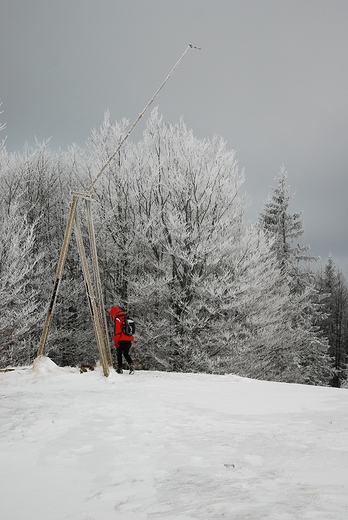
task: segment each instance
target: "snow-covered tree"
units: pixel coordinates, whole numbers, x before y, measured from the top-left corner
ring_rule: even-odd
[[[4,366],[21,362],[27,362],[32,358],[34,345],[33,340],[37,326],[37,322],[42,314],[39,307],[37,280],[39,256],[35,254],[35,226],[28,224],[26,215],[20,205],[16,204],[7,209],[0,208],[0,364]]]
[[[348,340],[348,289],[346,281],[336,265],[331,255],[330,255],[324,268],[319,270],[316,277],[316,284],[323,301],[323,309],[325,313],[319,323],[321,329],[324,335],[328,340],[330,347],[329,351],[334,369],[334,374],[330,384],[333,386],[340,386],[342,381],[347,378]]]
[[[285,343],[289,356],[285,356],[284,360],[288,359],[288,367],[287,372],[291,380],[295,379],[299,382],[318,383],[326,383],[330,374],[327,352],[327,341],[320,332],[318,324],[322,316],[322,310],[314,284],[313,278],[303,261],[308,262],[313,259],[309,252],[309,246],[301,246],[297,240],[304,234],[303,221],[300,213],[291,214],[289,210],[291,201],[290,188],[287,184],[288,176],[283,165],[276,180],[276,184],[268,198],[259,219],[262,228],[272,236],[274,240],[273,248],[282,273],[284,282],[289,288],[289,297],[284,310],[287,317],[283,323],[288,333]]]
[[[243,173],[238,170],[234,152],[227,150],[225,142],[217,138],[211,141],[197,139],[181,120],[177,125],[166,125],[155,110],[148,122],[141,151],[142,155],[136,183],[142,187],[136,194],[138,222],[138,249],[147,252],[145,272],[139,272],[140,278],[144,278],[145,288],[137,281],[132,292],[139,303],[142,293],[145,298],[144,305],[148,306],[148,285],[157,293],[154,299],[157,310],[152,303],[153,325],[147,326],[148,342],[152,346],[157,358],[161,358],[163,364],[175,369],[192,369],[199,356],[206,356],[208,345],[203,345],[202,331],[209,327],[216,338],[223,315],[216,300],[209,314],[210,320],[201,318],[206,305],[205,286],[218,283],[217,274],[225,265],[230,254],[232,241],[237,241],[241,231],[241,218],[245,203],[239,193],[243,180]]]
[[[149,119],[142,139],[135,143],[128,141],[105,171],[94,190],[98,199],[92,206],[106,307],[117,304],[126,309],[137,322],[136,358],[140,367],[172,370],[233,372],[253,377],[301,382],[321,383],[325,378],[325,343],[318,334],[314,320],[316,303],[308,277],[302,275],[298,265],[306,250],[292,243],[302,234],[299,215],[288,217],[289,195],[284,178],[287,173],[281,172],[276,200],[269,204],[260,224],[245,225],[243,217],[248,200],[241,193],[245,173],[239,170],[235,155],[221,138],[197,139],[182,121],[171,126],[154,110]],[[45,274],[38,277],[38,263],[32,278],[31,289],[35,291],[42,311],[46,311],[66,223],[71,189],[85,190],[112,154],[126,130],[127,121],[112,123],[107,112],[100,130],[92,131],[86,150],[73,146],[66,152],[51,153],[47,143],[37,143],[36,148],[26,147],[23,154],[0,154],[0,166],[4,189],[1,195],[1,209],[8,213],[19,204],[23,211],[27,230],[35,225],[35,237],[28,258],[43,254],[40,264]],[[46,351],[58,364],[74,364],[80,361],[93,361],[98,355],[85,292],[79,257],[72,237]],[[82,233],[87,237],[86,222],[82,219]],[[79,201],[79,213],[83,215],[84,203]]]
[[[272,235],[275,239],[273,247],[276,253],[278,261],[283,273],[287,276],[291,276],[292,282],[292,290],[301,290],[304,272],[302,268],[304,261],[312,260],[313,258],[309,251],[310,247],[299,244],[299,239],[303,236],[304,232],[302,213],[289,213],[291,200],[293,196],[290,191],[290,186],[287,184],[288,180],[288,175],[283,164],[280,170],[278,176],[274,179],[276,183],[268,197],[259,218],[262,227]]]
[[[261,226],[243,224],[243,216],[247,201],[240,193],[244,177],[235,160],[235,153],[227,149],[222,138],[198,140],[182,121],[175,125],[166,124],[155,109],[150,117],[142,140],[135,144],[129,142],[110,165],[96,188],[101,203],[96,206],[97,234],[107,306],[118,303],[132,313],[137,322],[138,362],[145,367],[179,370],[235,371],[255,377],[290,379],[291,366],[298,370],[292,380],[308,381],[302,372],[307,371],[299,342],[300,332],[299,323],[289,302],[289,284],[277,259],[277,238]],[[113,125],[107,113],[102,127],[91,135],[87,163],[102,166],[125,131],[125,123]],[[296,321],[298,329],[292,330]]]
[[[65,229],[70,199],[70,188],[76,188],[77,180],[76,155],[83,155],[73,149],[67,153],[60,152],[54,153],[49,150],[49,142],[44,142],[32,147],[26,145],[22,153],[8,153],[4,148],[0,155],[0,170],[2,189],[0,196],[0,206],[6,226],[11,220],[14,211],[29,226],[34,226],[35,232],[31,253],[32,258],[39,256],[41,261],[33,264],[31,275],[31,287],[35,291],[40,313],[37,317],[36,327],[31,327],[30,344],[32,345],[30,355],[32,360],[36,353],[43,324],[43,315],[47,308],[52,288],[52,284]],[[52,323],[46,352],[58,363],[73,363],[79,360],[93,361],[98,356],[93,334],[80,264],[76,248],[70,247]],[[29,319],[25,312],[22,318],[22,324]]]

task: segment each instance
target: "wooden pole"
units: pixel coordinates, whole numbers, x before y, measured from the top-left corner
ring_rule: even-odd
[[[113,366],[112,356],[110,346],[108,331],[103,298],[99,267],[96,244],[94,228],[92,215],[91,202],[89,199],[85,199],[87,213],[88,227],[93,270],[96,300],[101,328],[103,335],[106,354],[109,366]]]
[[[90,309],[94,325],[97,342],[104,374],[107,378],[109,374],[109,360],[108,360],[105,347],[104,336],[99,318],[99,311],[97,306],[91,278],[88,266],[88,264],[81,231],[77,215],[75,212],[74,225],[75,233],[82,266],[82,268],[86,286],[86,290],[90,306]]]
[[[64,237],[61,251],[56,273],[53,289],[45,321],[37,355],[38,357],[43,355],[46,344],[53,311],[56,300],[58,293],[64,267],[66,259],[68,247],[71,235],[73,222],[75,217],[77,205],[78,200],[76,196],[73,196],[70,207],[67,224]]]
[[[118,146],[112,155],[110,156],[108,160],[101,169],[98,174],[90,185],[87,191],[90,192],[100,177],[115,157],[129,137],[134,129],[142,118],[149,107],[153,102],[157,96],[176,69],[190,48],[193,49],[201,50],[200,48],[196,47],[191,44],[189,44],[179,59],[168,74],[162,83],[158,88],[146,105],[124,137],[121,140]]]

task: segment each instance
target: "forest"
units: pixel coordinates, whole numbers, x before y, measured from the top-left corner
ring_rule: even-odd
[[[142,138],[137,142],[127,141],[93,189],[96,199],[92,206],[106,315],[113,304],[124,308],[135,321],[137,329],[133,355],[138,369],[184,372],[231,373],[258,379],[318,385],[347,386],[348,324],[348,289],[346,281],[332,257],[321,267],[303,243],[304,227],[301,213],[291,213],[291,194],[287,171],[282,166],[256,223],[246,222],[244,217],[249,200],[243,193],[244,172],[239,169],[234,150],[228,150],[223,138],[198,139],[182,120],[175,124],[168,124],[155,108],[148,119]],[[107,111],[101,127],[92,131],[84,149],[72,144],[67,150],[51,151],[48,141],[25,146],[22,152],[8,153],[5,140],[0,147],[0,173],[2,189],[0,193],[0,368],[32,363],[36,356],[64,234],[72,190],[84,191],[113,153],[126,131],[128,121],[112,122]],[[59,366],[70,366],[96,362],[98,354],[75,237],[72,236],[45,352]],[[109,335],[112,340],[112,324],[109,319]]]

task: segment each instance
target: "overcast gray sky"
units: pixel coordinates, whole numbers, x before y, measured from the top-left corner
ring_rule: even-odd
[[[253,201],[246,218],[256,219],[283,163],[289,175],[289,183],[294,194],[290,212],[304,211],[305,243],[310,245],[313,255],[320,255],[324,264],[330,252],[348,280],[348,143],[348,0],[0,0],[0,99],[2,106],[1,122],[6,122],[7,148],[11,151],[21,151],[25,141],[35,144],[35,136],[40,140],[51,137],[51,149],[65,148],[74,142],[84,147],[92,128],[101,126],[105,109],[110,109],[112,120],[128,119],[132,123],[189,44],[200,46],[202,51],[189,51],[155,102],[167,122],[176,123],[182,115],[188,125],[200,139],[218,134],[226,140],[229,148],[236,150],[239,164],[246,174],[245,190]],[[133,137],[137,140],[144,127],[144,117]]]

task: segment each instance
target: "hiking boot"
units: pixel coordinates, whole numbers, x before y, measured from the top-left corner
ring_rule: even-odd
[[[132,365],[130,365],[129,370],[129,375],[135,374],[134,373],[134,366]]]
[[[121,368],[119,368],[115,371],[119,374],[123,374],[123,369]]]

